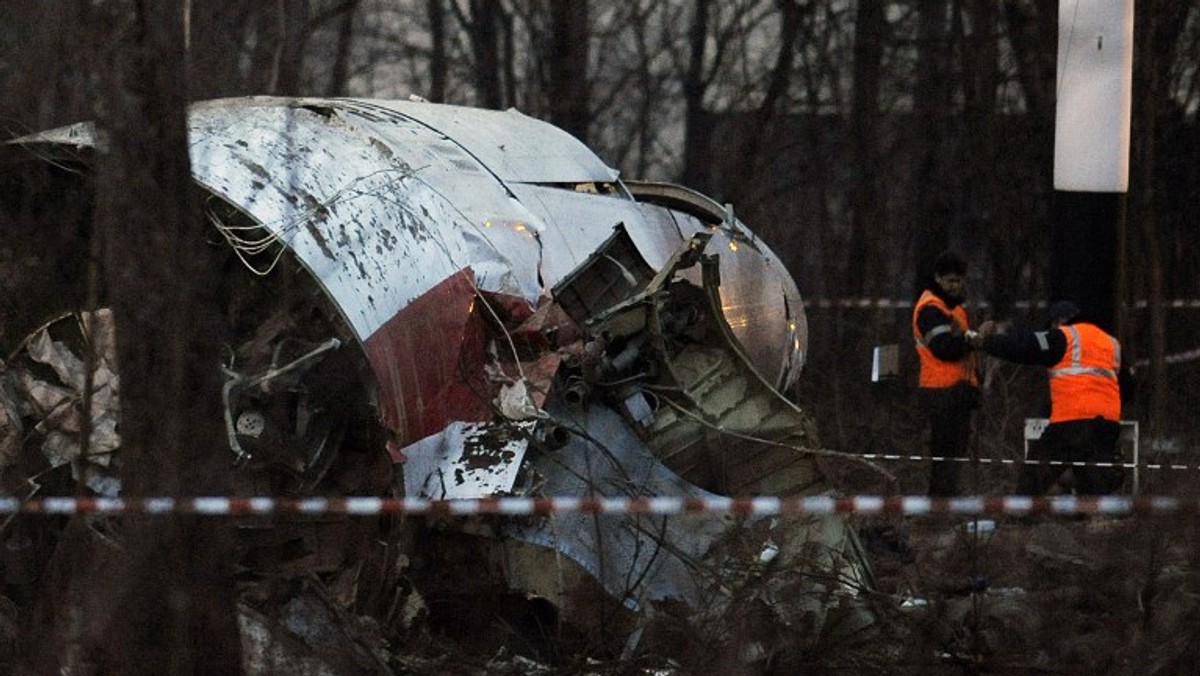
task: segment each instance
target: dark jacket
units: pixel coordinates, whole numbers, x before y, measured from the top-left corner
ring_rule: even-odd
[[[994,334],[984,337],[982,347],[987,354],[1015,363],[1051,368],[1062,359],[1067,349],[1067,340],[1063,331],[1057,327],[1041,331],[1023,331]],[[1123,364],[1118,373],[1118,381],[1122,400],[1127,401],[1132,395],[1134,387],[1134,380],[1130,371]]]
[[[970,352],[970,347],[961,333],[947,332],[936,336],[929,342],[928,347],[935,357],[944,361],[959,361]],[[952,323],[952,319],[935,307],[927,306],[921,310],[916,319],[917,327],[922,335],[927,335],[936,327]],[[926,288],[945,303],[947,307],[953,309],[962,303],[961,299],[953,299],[944,294],[938,284],[932,283]]]
[[[971,383],[964,382],[949,388],[919,388],[919,404],[926,414],[938,424],[962,420],[966,412],[979,408],[980,402],[979,388]],[[967,357],[972,350],[963,333],[955,331],[940,332],[928,344],[929,351],[938,359],[949,362],[957,362]],[[935,306],[926,306],[916,315],[915,322],[918,330],[923,337],[939,326],[953,325],[954,320]],[[936,296],[951,310],[962,304],[962,300],[950,297],[944,293],[936,282],[930,281],[925,289]]]
[[[1014,363],[1043,366],[1048,368],[1059,362],[1065,354],[1067,343],[1064,333],[1056,327],[1045,331],[992,334],[983,339],[983,350],[988,354]]]

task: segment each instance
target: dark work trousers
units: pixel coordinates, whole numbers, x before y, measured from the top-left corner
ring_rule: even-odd
[[[1098,418],[1068,421],[1048,424],[1039,441],[1031,447],[1029,460],[1048,461],[1102,463],[1117,463],[1117,467],[1092,467],[1038,464],[1024,464],[1018,480],[1017,495],[1040,495],[1046,493],[1069,468],[1074,479],[1074,493],[1081,495],[1100,495],[1112,493],[1120,488],[1124,479],[1124,468],[1120,465],[1123,461],[1118,443],[1120,432],[1120,423]]]
[[[931,465],[929,487],[929,495],[933,497],[948,497],[958,495],[960,490],[959,481],[963,460],[940,460],[936,458],[967,458],[971,435],[972,412],[979,406],[979,388],[963,384],[947,388],[919,388],[920,403],[927,416],[930,432],[930,447]]]

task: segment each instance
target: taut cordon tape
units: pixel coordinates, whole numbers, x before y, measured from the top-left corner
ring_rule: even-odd
[[[1051,460],[1028,458],[991,458],[983,457],[975,458],[960,456],[935,456],[866,453],[862,454],[853,454],[855,458],[884,461],[953,462],[985,465],[990,464],[1012,466],[1029,465],[1033,466],[1042,465],[1059,467],[1123,468],[1128,469],[1200,471],[1200,464],[1196,465],[1154,462],[1144,463]]]
[[[1164,514],[1200,511],[1200,502],[1194,499],[1185,501],[1171,496],[969,496],[941,498],[913,495],[861,495],[844,497],[816,496],[790,497],[544,497],[540,498],[506,497],[437,500],[418,498],[348,497],[326,498],[223,497],[217,496],[182,498],[160,497],[132,498],[81,497],[46,497],[34,499],[0,498],[0,514],[62,515],[81,514],[118,514],[221,516],[274,515],[316,516],[321,515],[372,516],[393,514],[462,516],[481,515],[521,516],[571,513],[673,515],[698,514],[773,515],[896,514],[916,516],[934,514],[965,515],[1093,514],[1100,515]]]
[[[913,308],[915,299],[870,298],[811,298],[805,301],[805,307],[825,309],[837,308],[860,309],[894,309],[901,310]],[[1200,309],[1200,299],[1169,299],[1161,302],[1161,307],[1172,309]],[[1043,300],[1018,300],[1013,303],[1013,307],[1023,309],[1044,308],[1049,304]],[[1124,304],[1124,308],[1146,309],[1151,305],[1147,299],[1140,299]],[[975,309],[988,309],[990,305],[985,299],[971,303]]]

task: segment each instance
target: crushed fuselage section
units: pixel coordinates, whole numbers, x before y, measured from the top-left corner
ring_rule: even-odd
[[[794,282],[778,259],[724,208],[678,187],[644,184],[631,191],[584,146],[561,131],[515,112],[481,111],[423,102],[253,98],[196,103],[190,115],[192,168],[213,236],[226,250],[222,286],[232,334],[219,367],[225,379],[222,420],[197,422],[221,426],[239,494],[382,494],[444,499],[502,496],[791,496],[829,492],[812,420],[783,394],[797,379],[807,350],[803,308]],[[428,519],[372,529],[337,518],[294,524],[243,523],[238,574],[263,585],[245,615],[260,632],[267,578],[301,579],[312,572],[333,586],[353,583],[340,607],[377,611],[399,632],[422,616],[412,581],[438,582],[461,538],[469,538],[492,577],[477,581],[529,600],[543,618],[601,631],[638,626],[595,616],[599,607],[645,618],[669,607],[707,618],[753,596],[796,631],[820,634],[840,612],[856,627],[871,619],[857,596],[870,577],[849,527],[838,517],[778,521],[703,514],[679,516],[561,514],[549,517]],[[87,303],[83,283],[87,234],[66,247],[45,246],[31,261],[75,271],[70,279],[41,290],[18,256],[0,256],[0,282],[30,305],[8,312],[1,336],[10,348],[0,378],[0,459],[22,489],[35,473],[58,467],[97,494],[119,495],[118,368],[98,350],[105,327],[103,301]],[[21,139],[6,150],[28,154],[5,175],[60,151],[84,171],[61,173],[86,198],[86,169],[95,134],[85,124]],[[91,364],[89,385],[77,388],[79,363]],[[444,592],[470,594],[476,580],[463,580]]]

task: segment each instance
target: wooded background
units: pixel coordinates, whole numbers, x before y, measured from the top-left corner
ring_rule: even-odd
[[[557,124],[586,143],[625,177],[680,182],[726,203],[784,259],[808,302],[809,358],[798,397],[816,416],[826,446],[849,452],[919,452],[922,445],[903,383],[868,383],[871,346],[909,341],[909,303],[918,295],[921,266],[943,247],[959,249],[970,260],[969,293],[977,317],[1012,314],[1034,323],[1050,292],[1054,193],[1052,180],[1058,4],[1056,0],[638,0],[285,0],[237,3],[224,0],[5,0],[0,32],[0,140],[91,118],[112,132],[113,143],[98,173],[97,229],[105,235],[104,274],[115,294],[123,381],[137,383],[137,373],[158,375],[156,391],[128,389],[123,411],[156,411],[153,417],[128,417],[122,434],[142,479],[129,484],[133,492],[212,492],[221,486],[220,470],[179,477],[175,467],[204,460],[215,440],[188,436],[188,415],[215,416],[219,383],[212,356],[220,332],[203,270],[187,243],[202,235],[189,195],[183,113],[187,101],[239,95],[293,95],[407,98],[519,111]],[[1114,237],[1116,328],[1139,385],[1124,417],[1141,420],[1145,453],[1195,454],[1200,380],[1200,8],[1198,0],[1136,0],[1131,182]],[[1038,412],[1033,374],[993,364],[979,430],[980,452],[1003,456],[1018,454],[1015,421]],[[165,563],[203,578],[205,550],[187,535],[194,557]],[[128,673],[182,673],[186,667],[130,659]],[[236,640],[217,610],[208,620],[227,641]]]
[[[586,0],[290,0],[234,4],[209,0],[173,1],[162,13],[178,24],[170,41],[157,34],[142,3],[9,0],[0,34],[0,128],[7,137],[95,117],[104,98],[100,73],[113,56],[139,42],[178,56],[178,68],[162,81],[188,100],[238,95],[420,96],[430,101],[518,110],[562,126],[628,177],[681,182],[730,204],[785,260],[810,303],[813,369],[845,343],[845,322],[853,322],[868,341],[896,342],[899,310],[864,311],[858,299],[912,300],[923,263],[943,247],[962,250],[972,263],[970,292],[976,309],[994,312],[1047,301],[1051,260],[1052,176],[1058,7],[1057,0],[775,0],[590,2]],[[1167,357],[1200,347],[1194,335],[1196,307],[1170,304],[1200,298],[1197,231],[1200,208],[1200,69],[1200,4],[1192,0],[1137,0],[1135,27],[1135,68],[1131,179],[1117,242],[1117,325],[1129,362],[1146,362],[1143,391],[1157,430],[1174,397]],[[151,81],[125,77],[118,84],[146,95]]]

